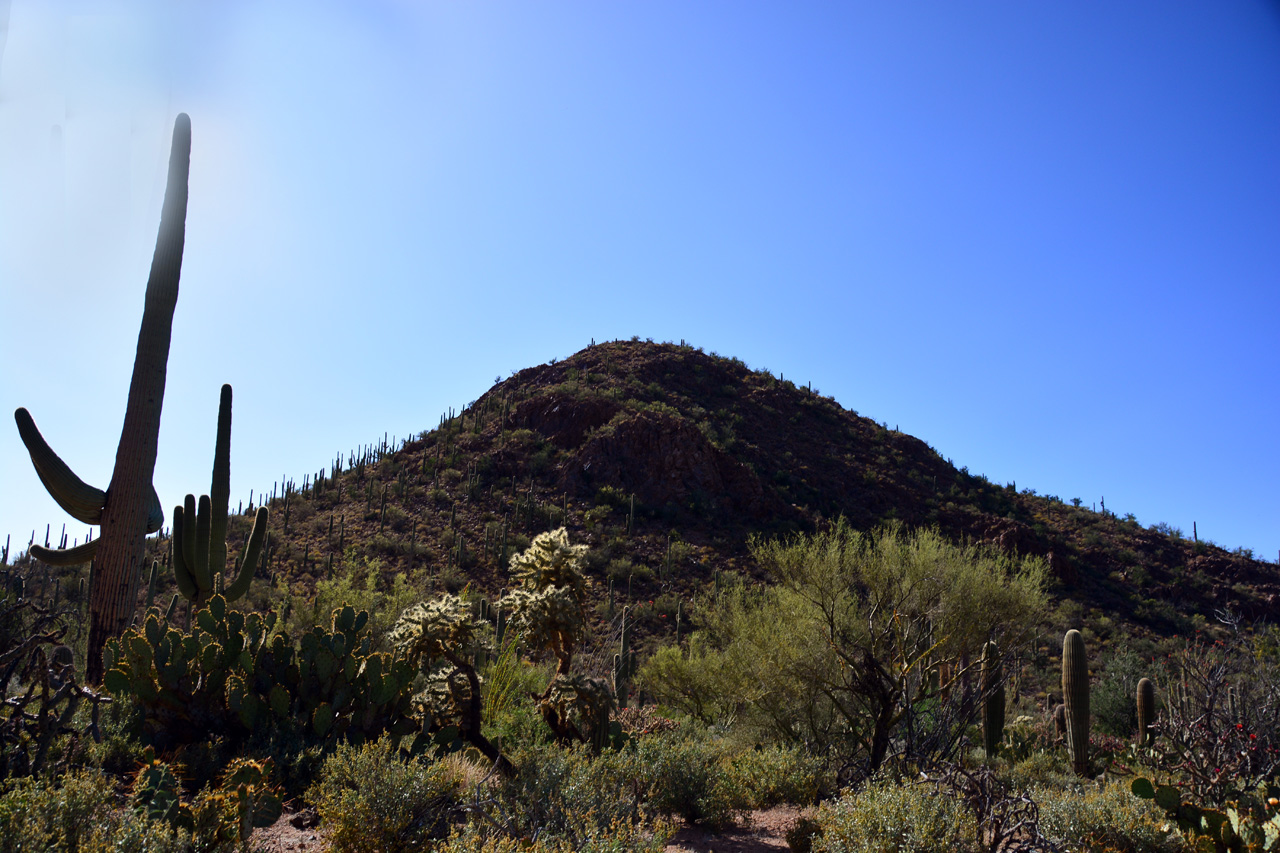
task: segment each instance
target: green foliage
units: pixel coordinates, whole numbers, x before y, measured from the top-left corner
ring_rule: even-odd
[[[974,843],[976,832],[975,821],[966,804],[953,797],[938,796],[925,787],[886,781],[871,781],[859,790],[822,805],[817,816],[818,833],[813,839],[812,850],[816,853],[887,853],[891,851],[911,851],[915,853],[956,853],[979,850]]]
[[[176,831],[169,826],[116,808],[111,779],[93,770],[82,770],[67,775],[54,784],[28,779],[9,784],[0,796],[0,853],[105,853],[112,850],[121,853],[186,853],[192,849],[192,839],[187,831]]]
[[[418,727],[411,713],[413,666],[401,657],[371,651],[367,631],[368,613],[348,607],[333,612],[331,631],[314,625],[295,645],[284,632],[272,634],[277,616],[231,612],[217,594],[196,615],[196,625],[189,634],[164,625],[157,610],[150,611],[141,627],[133,628],[107,644],[105,685],[114,695],[137,699],[147,711],[145,733],[157,745],[199,741],[221,734],[238,741],[260,727],[300,727],[308,741],[330,743],[343,738],[361,739],[388,731],[404,734]]]
[[[903,535],[892,528],[861,535],[839,520],[829,531],[787,542],[753,541],[753,554],[780,582],[772,588],[729,586],[699,609],[704,628],[690,638],[688,652],[660,651],[642,671],[643,682],[663,701],[710,722],[733,722],[749,738],[808,745],[855,761],[869,770],[881,765],[895,742],[906,751],[955,749],[957,733],[974,709],[942,712],[939,681],[917,677],[918,671],[946,666],[959,675],[961,661],[976,660],[987,638],[999,638],[1010,651],[1025,642],[1044,607],[1044,564],[1037,560],[1016,560],[950,544],[932,530]]]
[[[1150,670],[1151,665],[1130,648],[1124,648],[1115,652],[1104,660],[1101,673],[1090,694],[1090,709],[1092,718],[1098,730],[1125,739],[1131,738],[1138,729],[1138,720],[1136,699],[1138,683]]]
[[[1085,851],[1124,851],[1128,853],[1175,853],[1186,849],[1181,835],[1171,827],[1159,809],[1132,796],[1123,782],[1112,782],[1104,785],[1088,784],[1081,786],[1047,786],[1034,789],[1033,795],[1040,808],[1040,827],[1045,836],[1063,845],[1077,845]]]
[[[320,777],[307,793],[307,799],[315,805],[325,829],[327,839],[334,853],[361,853],[372,850],[390,853],[424,850],[430,841],[447,837],[449,815],[458,804],[462,790],[461,781],[440,762],[428,763],[400,756],[395,748],[393,739],[385,738],[360,745],[341,745],[324,764]]]
[[[334,610],[349,605],[357,611],[367,611],[370,615],[368,632],[373,651],[390,651],[393,646],[388,636],[398,617],[421,596],[414,578],[398,572],[387,583],[383,577],[383,563],[377,558],[361,558],[354,547],[348,547],[341,561],[335,560],[332,575],[317,580],[309,607],[291,607],[287,627],[290,634],[298,637]]]
[[[77,850],[91,835],[99,820],[115,807],[111,778],[95,770],[69,772],[56,784],[51,784],[48,779],[27,778],[7,781],[0,796],[0,853],[26,853],[49,850]]]

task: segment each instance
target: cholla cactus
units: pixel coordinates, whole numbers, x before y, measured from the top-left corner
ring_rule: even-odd
[[[537,536],[528,549],[511,560],[512,574],[520,586],[501,600],[500,607],[510,613],[510,624],[522,633],[524,643],[533,653],[550,652],[557,660],[556,674],[540,696],[535,696],[541,715],[560,741],[580,740],[599,747],[609,729],[609,716],[615,705],[614,693],[606,680],[569,673],[575,648],[585,636],[587,579],[581,571],[581,559],[587,548],[570,544],[566,530],[561,528]]]
[[[457,595],[445,594],[433,601],[418,603],[404,611],[390,634],[391,643],[417,666],[426,667],[430,662],[443,659],[457,666],[462,663],[462,655],[476,643],[478,623],[472,614],[470,605]]]
[[[465,653],[478,642],[477,623],[468,604],[458,596],[449,594],[432,601],[419,603],[405,610],[390,635],[391,643],[428,677],[426,687],[414,697],[414,703],[438,725],[461,724],[467,710],[478,695],[471,690],[468,670],[480,681]]]
[[[479,644],[488,640],[480,634],[484,622],[473,615],[470,605],[457,595],[445,594],[433,601],[416,604],[404,611],[390,635],[394,646],[427,675],[427,687],[414,698],[415,704],[430,716],[435,728],[456,724],[461,738],[474,746],[505,775],[514,775],[515,768],[481,732],[482,712],[481,680],[473,665],[470,652]]]
[[[550,651],[557,659],[557,676],[568,676],[575,646],[584,637],[586,626],[586,594],[587,580],[579,567],[587,546],[570,545],[566,530],[562,528],[537,536],[527,550],[511,558],[512,575],[521,586],[500,600],[501,609],[510,613],[510,624],[522,633],[529,649]]]
[[[615,707],[614,697],[607,680],[583,675],[559,676],[553,679],[548,689],[546,697],[539,705],[539,709],[550,728],[560,736],[598,745],[602,740],[601,735],[608,732],[611,713]]]

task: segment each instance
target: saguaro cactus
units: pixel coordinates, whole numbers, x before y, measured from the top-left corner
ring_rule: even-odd
[[[91,592],[86,681],[99,684],[103,673],[101,654],[107,638],[123,632],[132,617],[141,580],[146,534],[161,528],[164,513],[152,485],[173,318],[178,293],[185,234],[191,132],[189,116],[181,113],[174,123],[168,177],[157,240],[151,266],[125,416],[111,481],[105,492],[83,483],[44,441],[28,412],[20,407],[15,413],[19,431],[39,476],[53,498],[76,520],[101,525],[102,534],[90,543],[58,553],[43,548],[32,552],[45,562],[74,565],[94,559],[96,570]]]
[[[981,668],[981,683],[984,700],[983,709],[983,724],[984,746],[988,760],[995,756],[1002,740],[1005,720],[1005,690],[1002,663],[996,643],[990,640],[984,647]]]
[[[1138,730],[1137,741],[1139,746],[1149,745],[1152,739],[1152,732],[1151,727],[1155,720],[1156,708],[1154,683],[1148,678],[1144,677],[1137,683],[1136,698],[1138,722]]]
[[[1066,633],[1063,641],[1062,680],[1066,721],[1066,740],[1074,772],[1080,775],[1087,775],[1090,719],[1088,663],[1082,634],[1077,630],[1073,628]]]
[[[212,478],[210,495],[202,495],[198,503],[193,495],[187,495],[183,506],[175,507],[173,515],[174,570],[179,592],[199,608],[216,592],[228,600],[238,599],[247,592],[260,556],[267,528],[268,510],[264,505],[258,509],[250,537],[239,561],[235,577],[225,589],[219,589],[221,580],[226,578],[226,537],[228,522],[232,387],[225,383],[221,390]]]

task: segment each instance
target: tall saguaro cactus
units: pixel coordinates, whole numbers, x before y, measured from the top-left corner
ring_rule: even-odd
[[[95,560],[95,570],[90,599],[90,621],[85,680],[96,685],[103,676],[102,651],[107,639],[122,632],[132,617],[141,580],[146,534],[161,528],[164,513],[152,485],[173,319],[177,299],[185,236],[191,133],[189,116],[180,113],[174,124],[167,182],[157,240],[149,276],[125,416],[111,481],[105,492],[83,483],[44,441],[26,409],[15,411],[19,432],[42,482],[56,501],[77,520],[102,526],[101,535],[90,544],[60,552],[33,548],[33,555],[50,563],[67,565]]]
[[[988,762],[996,755],[1003,737],[1006,697],[1002,662],[997,645],[994,641],[988,641],[984,646],[981,664],[981,683],[983,698],[983,725],[984,745]]]
[[[1137,742],[1139,746],[1149,746],[1153,738],[1152,726],[1155,720],[1156,712],[1156,704],[1154,684],[1149,678],[1144,677],[1137,683],[1136,699],[1138,726]]]
[[[1080,775],[1087,775],[1090,720],[1090,703],[1088,666],[1083,637],[1077,629],[1071,629],[1066,633],[1063,643],[1062,668],[1062,682],[1066,721],[1066,740],[1074,772]]]
[[[184,506],[175,507],[173,514],[174,560],[175,579],[180,593],[197,607],[202,606],[217,592],[229,601],[240,598],[248,591],[267,531],[268,510],[265,506],[258,509],[252,531],[239,563],[235,578],[230,580],[225,589],[218,588],[221,581],[226,579],[226,540],[229,506],[231,416],[232,412],[232,387],[225,383],[221,389],[213,470],[210,494],[200,496],[199,505],[193,495],[187,494]]]

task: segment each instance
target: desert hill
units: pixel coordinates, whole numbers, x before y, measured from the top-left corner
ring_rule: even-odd
[[[383,574],[425,572],[439,587],[497,592],[505,585],[505,559],[538,532],[565,524],[574,540],[592,545],[591,569],[603,594],[645,604],[639,615],[655,629],[674,619],[680,603],[720,577],[756,573],[746,547],[748,536],[808,531],[842,514],[861,529],[885,522],[936,526],[948,536],[1048,560],[1055,598],[1156,636],[1180,633],[1231,612],[1250,620],[1277,616],[1280,575],[1275,565],[1185,537],[1164,525],[1144,529],[1133,520],[987,480],[953,464],[923,441],[861,416],[800,385],[691,346],[634,341],[593,344],[569,358],[519,371],[416,437],[368,445],[295,482],[279,485],[271,504],[272,540],[261,574],[304,587],[353,559],[375,560]]]

